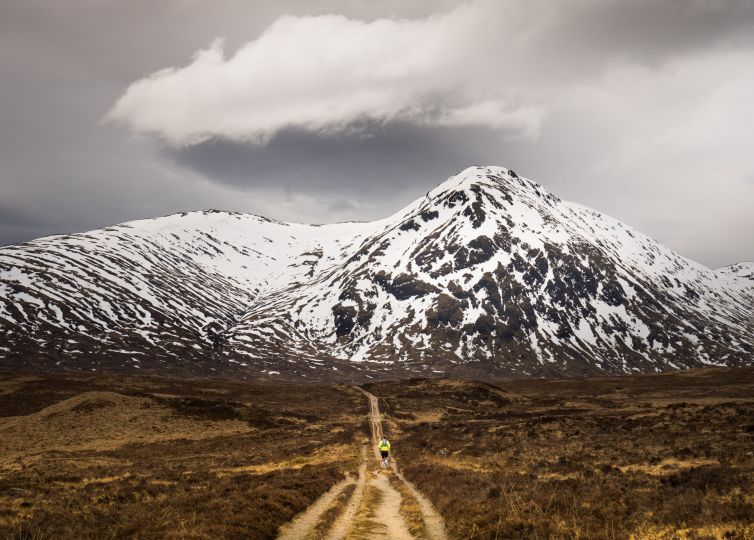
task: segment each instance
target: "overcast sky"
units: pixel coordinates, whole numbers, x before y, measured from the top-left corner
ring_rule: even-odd
[[[0,0],[0,245],[54,233],[73,232],[185,210],[215,208],[249,212],[283,220],[318,223],[383,218],[469,165],[502,165],[538,181],[561,198],[590,206],[625,222],[688,257],[713,267],[754,259],[754,2],[743,0],[590,0],[372,1],[113,0]]]

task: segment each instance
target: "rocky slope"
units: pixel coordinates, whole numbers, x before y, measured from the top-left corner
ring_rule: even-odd
[[[463,171],[389,218],[374,222],[315,226],[275,222],[255,216],[217,212],[196,212],[133,222],[83,234],[50,237],[0,249],[0,366],[88,369],[168,369],[181,373],[227,374],[326,379],[404,375],[461,374],[477,376],[614,374],[706,366],[751,364],[754,347],[754,275],[750,262],[714,271],[682,257],[627,226],[593,210],[561,200],[536,183],[500,167],[474,167]]]

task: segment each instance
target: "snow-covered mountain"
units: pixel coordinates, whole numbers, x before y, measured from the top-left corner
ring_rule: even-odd
[[[241,374],[324,379],[402,375],[460,374],[473,376],[611,374],[705,366],[751,364],[754,350],[754,264],[745,263],[714,271],[680,256],[620,222],[585,207],[562,201],[535,182],[500,167],[472,167],[453,177],[391,217],[380,221],[316,226],[276,222],[256,216],[213,211],[188,213],[132,222],[82,234],[49,237],[0,249],[0,366],[71,369],[163,369],[190,374]]]
[[[718,274],[724,275],[726,274],[732,276],[746,279],[754,281],[754,262],[743,262],[724,267],[717,270]]]

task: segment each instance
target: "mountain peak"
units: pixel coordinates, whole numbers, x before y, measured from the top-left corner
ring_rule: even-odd
[[[479,377],[496,376],[612,374],[749,363],[754,345],[752,286],[743,278],[752,266],[737,265],[714,272],[688,260],[610,217],[558,198],[538,184],[504,167],[469,167],[392,216],[376,222],[313,226],[278,222],[246,214],[204,211],[133,222],[79,235],[53,237],[0,249],[0,365],[69,369],[177,369],[196,374],[240,373],[322,379],[406,375],[454,374]]]
[[[520,176],[514,170],[496,166],[472,166],[451,177],[429,192],[425,198],[431,201],[436,201],[454,196],[461,199],[476,199],[481,204],[490,203],[496,207],[507,202],[511,204],[514,198],[538,204],[543,200],[552,204],[560,202],[559,198],[552,194],[537,182]],[[466,198],[459,194],[466,193]],[[480,196],[472,196],[473,192]]]
[[[505,182],[510,182],[521,178],[512,170],[497,166],[470,166],[440,184],[428,193],[429,198],[446,191],[465,189],[475,185],[494,187],[498,187]]]

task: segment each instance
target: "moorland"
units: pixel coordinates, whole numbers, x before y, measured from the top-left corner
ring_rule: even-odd
[[[754,368],[724,368],[615,378],[479,381],[447,379],[394,380],[363,384],[363,388],[378,398],[384,427],[403,475],[429,499],[444,519],[450,538],[754,538]],[[113,374],[0,373],[0,538],[275,538],[282,527],[359,468],[371,430],[366,397],[353,386],[199,379]],[[413,537],[425,536],[415,507],[399,505]],[[350,492],[343,492],[321,519],[336,523]],[[317,524],[312,537],[327,537],[327,524]],[[390,478],[397,491],[406,490]]]

